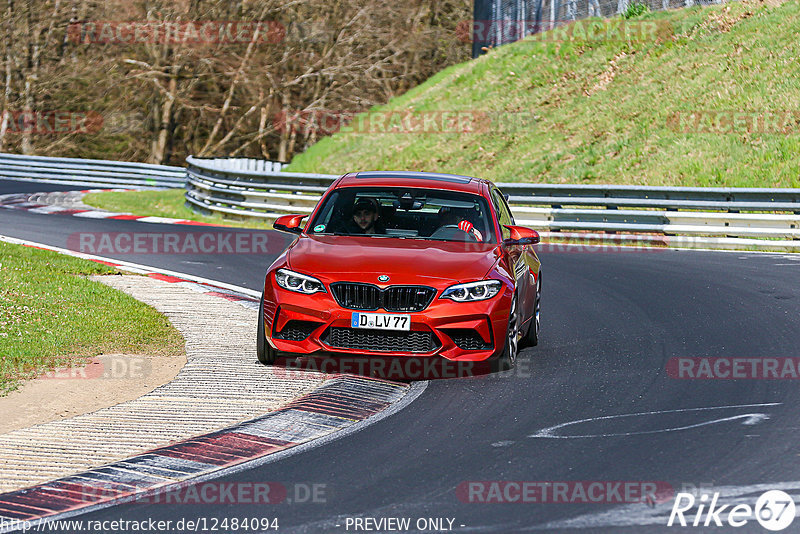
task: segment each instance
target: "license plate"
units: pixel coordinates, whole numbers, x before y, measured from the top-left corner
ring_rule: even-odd
[[[380,314],[353,312],[351,320],[351,328],[410,331],[411,318],[411,315]]]

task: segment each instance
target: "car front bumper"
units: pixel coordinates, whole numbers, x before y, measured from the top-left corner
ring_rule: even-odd
[[[300,354],[312,354],[320,351],[345,355],[358,355],[424,358],[440,357],[453,361],[483,361],[498,356],[504,347],[512,294],[509,288],[487,301],[460,303],[438,298],[442,290],[424,311],[407,313],[412,318],[409,332],[359,329],[351,328],[352,313],[360,311],[342,308],[329,292],[307,295],[286,290],[278,286],[271,272],[266,281],[264,292],[264,322],[267,341],[278,351]],[[378,310],[370,313],[395,313]]]

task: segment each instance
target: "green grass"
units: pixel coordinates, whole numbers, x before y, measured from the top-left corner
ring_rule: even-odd
[[[634,22],[658,21],[657,39],[622,42],[592,40],[555,42],[537,37],[494,49],[483,57],[447,69],[375,111],[483,111],[494,115],[488,133],[338,133],[322,140],[295,158],[287,171],[333,173],[373,169],[425,170],[473,175],[501,182],[600,183],[700,186],[800,187],[797,164],[800,147],[800,124],[795,113],[792,134],[758,133],[739,126],[734,133],[698,133],[682,131],[676,117],[706,111],[800,112],[800,4],[796,0],[777,5],[747,0],[724,5],[640,14]]]
[[[142,216],[152,216],[173,218],[189,220],[224,226],[230,226],[234,224],[239,227],[256,228],[272,228],[271,222],[249,221],[239,221],[233,222],[218,215],[210,216],[205,216],[195,212],[184,205],[184,196],[185,190],[180,189],[146,191],[90,193],[84,197],[83,202],[94,207],[115,212],[131,213]]]
[[[623,18],[628,19],[632,19],[641,17],[646,14],[650,12],[649,6],[642,2],[635,2],[630,3],[625,11],[622,15]]]
[[[47,251],[0,242],[0,380],[0,396],[16,389],[22,381],[56,368],[83,364],[88,358],[105,353],[130,353],[150,355],[179,355],[183,353],[184,340],[165,317],[152,308],[119,291],[87,279],[84,275],[97,274],[107,275],[117,273],[113,268]]]

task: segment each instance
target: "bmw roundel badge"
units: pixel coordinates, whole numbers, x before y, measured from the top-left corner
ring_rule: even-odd
[[[390,277],[387,275],[380,275],[378,278],[378,280],[382,282],[386,282],[389,281]]]

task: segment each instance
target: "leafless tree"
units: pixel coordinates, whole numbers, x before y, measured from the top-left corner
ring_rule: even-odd
[[[0,124],[0,149],[33,153],[148,160],[157,163],[180,163],[187,154],[210,156],[233,155],[287,160],[329,132],[314,125],[301,129],[282,127],[276,116],[323,111],[354,113],[384,102],[416,85],[444,67],[468,59],[469,45],[457,39],[456,26],[470,17],[470,0],[249,0],[0,0],[0,12],[4,16],[2,120]],[[67,132],[57,136],[20,131],[8,122],[15,112],[26,111],[79,110],[99,112],[106,126],[97,133]],[[85,28],[122,21],[165,25],[166,37],[143,42],[109,42],[84,33]],[[199,40],[171,36],[168,32],[194,21],[206,22],[257,23],[246,38]],[[123,124],[121,128],[109,128],[111,122]]]

